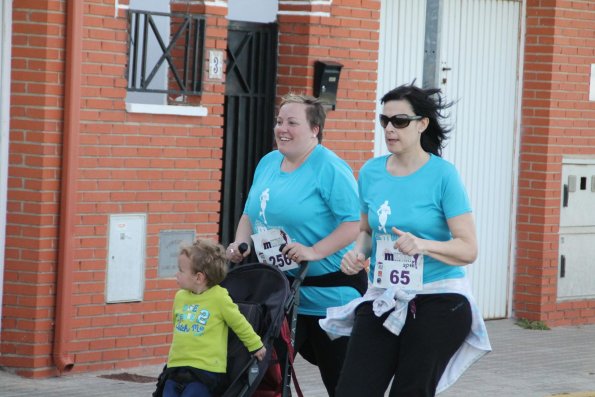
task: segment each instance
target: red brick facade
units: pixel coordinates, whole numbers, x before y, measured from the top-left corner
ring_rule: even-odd
[[[65,307],[60,307],[71,320],[65,332],[64,346],[77,372],[162,363],[169,349],[171,302],[176,289],[175,281],[157,277],[160,230],[195,229],[198,236],[217,239],[222,171],[224,81],[209,80],[205,66],[203,94],[189,101],[208,109],[207,117],[194,117],[127,113],[125,108],[128,23],[123,9],[114,18],[114,1],[82,0],[81,37],[68,37],[68,6],[65,0],[32,1],[13,0],[13,12],[10,147],[0,364],[32,378],[57,374],[54,356],[57,286],[65,259],[71,258],[72,282]],[[590,0],[565,1],[527,0],[518,198],[516,258],[514,273],[513,316],[545,321],[549,325],[595,323],[595,300],[556,303],[561,159],[566,154],[595,155],[595,103],[588,100],[590,65],[595,62],[595,4]],[[335,0],[326,5],[280,4],[277,97],[289,91],[312,93],[314,61],[326,58],[343,64],[336,111],[329,112],[324,143],[348,161],[356,173],[373,152],[380,7],[380,0]],[[109,214],[147,213],[147,238],[145,285],[143,302],[105,304],[105,293]],[[227,49],[227,9],[214,2],[199,5],[177,2],[171,9],[206,15],[206,50]],[[76,135],[76,147],[65,147],[72,137],[66,136],[68,59],[69,40],[80,40],[80,87],[72,87],[80,97],[79,125],[67,131]],[[72,214],[72,234],[66,236],[72,249],[65,255],[60,232],[65,209]],[[63,166],[67,160],[76,165],[69,181],[64,181]],[[62,208],[65,182],[73,193],[69,208]]]
[[[514,282],[513,308],[515,316],[542,321],[552,326],[561,325],[595,323],[595,300],[582,300],[557,303],[558,249],[560,210],[562,157],[566,155],[595,156],[595,102],[589,100],[589,84],[591,64],[595,63],[595,4],[591,1],[558,1],[528,0],[527,5],[522,108],[517,229],[517,252]]]
[[[280,12],[290,10],[304,13],[327,12],[332,14],[332,18],[307,15],[278,15],[279,33],[278,95],[282,95],[290,91],[303,91],[312,95],[314,64],[316,60],[332,60],[343,64],[340,78],[337,105],[336,110],[329,113],[324,132],[324,142],[340,156],[349,162],[354,170],[358,170],[365,161],[372,156],[374,133],[378,40],[379,32],[380,1],[339,1],[326,6],[280,5]]]

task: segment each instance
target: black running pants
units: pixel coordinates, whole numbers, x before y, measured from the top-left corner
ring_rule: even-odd
[[[405,324],[399,336],[389,331],[382,325],[388,314],[378,317],[373,313],[371,301],[364,303],[357,308],[354,327],[350,338],[345,361],[335,394],[341,397],[382,397],[393,379],[389,397],[434,397],[438,382],[449,360],[461,345],[471,329],[471,308],[466,298],[458,294],[429,294],[417,296],[410,304]]]
[[[348,338],[344,336],[331,341],[326,332],[321,328],[318,321],[325,317],[304,315],[298,315],[297,320],[295,342],[295,351],[300,353],[303,358],[312,364],[318,366],[322,380],[330,397],[336,396],[334,392],[344,360]]]

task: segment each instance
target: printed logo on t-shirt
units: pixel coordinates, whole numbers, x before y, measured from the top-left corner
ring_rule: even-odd
[[[269,194],[270,189],[268,188],[267,188],[261,193],[260,198],[260,206],[261,210],[259,212],[259,216],[261,216],[263,220],[264,223],[267,224],[266,215],[265,215],[267,203],[270,197]]]
[[[391,208],[390,208],[388,200],[385,200],[383,204],[378,208],[377,212],[379,223],[380,224],[378,227],[379,231],[383,232],[383,234],[387,234],[386,226],[389,215],[391,215]]]
[[[186,304],[183,306],[182,313],[177,314],[175,329],[179,332],[187,333],[191,333],[195,336],[201,336],[204,334],[207,323],[211,313],[206,309],[199,309],[199,304]]]

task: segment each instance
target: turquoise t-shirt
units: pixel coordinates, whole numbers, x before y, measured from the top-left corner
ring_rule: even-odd
[[[331,151],[321,145],[317,145],[305,162],[295,170],[289,173],[281,171],[281,163],[284,156],[278,151],[273,151],[261,159],[255,172],[254,180],[245,205],[244,212],[250,219],[254,234],[259,230],[277,228],[284,230],[293,241],[311,247],[334,231],[343,222],[359,222],[359,203],[357,193],[357,183],[348,164]],[[361,295],[351,287],[309,287],[303,286],[300,290],[300,302],[298,310],[299,314],[325,316],[327,307],[342,305]],[[321,260],[310,263],[307,276],[316,276],[340,270],[340,263],[343,256],[353,246],[351,245]]]
[[[468,197],[457,170],[451,163],[439,157],[431,155],[427,163],[415,172],[406,176],[394,176],[387,171],[386,164],[390,155],[369,159],[361,169],[358,182],[361,213],[367,214],[370,227],[372,231],[372,246],[370,280],[373,276],[376,256],[376,242],[382,234],[389,234],[393,242],[398,237],[391,232],[393,226],[405,232],[409,232],[420,238],[438,241],[447,241],[452,239],[447,223],[447,219],[472,211]],[[465,268],[460,266],[451,266],[424,255],[423,283],[427,283],[439,280],[465,277]]]

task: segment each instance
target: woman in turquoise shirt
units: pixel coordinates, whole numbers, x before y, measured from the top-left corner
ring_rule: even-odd
[[[351,335],[344,365],[336,392],[341,397],[361,396],[382,397],[392,381],[389,396],[427,397],[445,389],[473,362],[491,349],[485,327],[467,283],[465,266],[475,261],[477,254],[476,232],[469,199],[455,166],[440,157],[443,141],[449,131],[437,122],[448,104],[444,103],[439,89],[422,89],[411,84],[399,87],[386,93],[381,100],[383,108],[380,120],[389,154],[369,160],[361,169],[358,181],[361,213],[360,230],[354,249],[344,256],[341,267],[346,274],[357,273],[370,262],[370,287],[365,296],[343,307],[331,309],[321,324],[331,335]]]
[[[354,276],[348,276],[340,271],[341,258],[350,248],[358,232],[359,210],[356,181],[348,164],[321,144],[326,114],[322,103],[315,98],[291,94],[284,97],[280,106],[274,130],[277,149],[263,157],[257,167],[244,211],[237,228],[235,241],[228,248],[228,258],[237,263],[248,255],[249,251],[241,255],[238,251],[239,244],[253,242],[260,261],[279,266],[283,270],[296,267],[298,262],[309,262],[309,270],[300,290],[295,348],[308,361],[318,366],[324,383],[330,396],[334,396],[334,390],[345,353],[347,338],[341,338],[331,341],[317,321],[324,317],[328,307],[344,304],[361,295],[366,289],[365,270]],[[280,253],[279,248],[287,239],[288,243]],[[295,270],[287,270],[288,275],[292,275]]]

